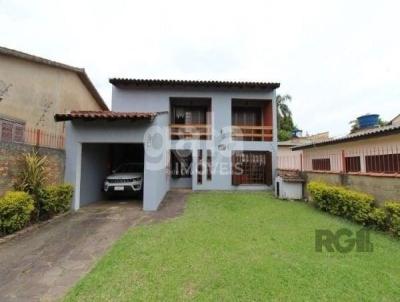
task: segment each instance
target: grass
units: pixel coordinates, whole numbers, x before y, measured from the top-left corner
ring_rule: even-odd
[[[384,234],[372,232],[371,239],[375,251],[366,253],[352,252],[346,254],[315,251],[315,229],[337,230],[344,227],[355,231],[360,230],[359,226],[321,212],[304,203],[281,201],[265,193],[225,193],[209,192],[192,194],[184,214],[180,217],[163,223],[138,227],[128,231],[97,264],[94,269],[75,286],[66,296],[65,301],[183,301],[187,300],[210,301],[329,301],[333,300],[400,301],[400,242]]]

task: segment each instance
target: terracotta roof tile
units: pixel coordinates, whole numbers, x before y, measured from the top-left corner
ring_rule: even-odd
[[[268,90],[275,89],[280,87],[280,83],[262,82],[247,82],[225,81],[218,81],[182,80],[177,80],[155,79],[140,79],[118,78],[112,78],[108,81],[112,84],[118,87],[125,86],[143,88],[196,88],[229,89],[245,89],[264,90]]]
[[[124,112],[102,111],[73,111],[69,113],[56,114],[53,118],[57,121],[80,120],[134,120],[143,119],[152,120],[156,117],[157,113],[155,112]]]
[[[304,178],[301,175],[300,171],[296,170],[288,170],[278,169],[277,172],[277,176],[280,176],[284,181],[289,182],[305,182]]]

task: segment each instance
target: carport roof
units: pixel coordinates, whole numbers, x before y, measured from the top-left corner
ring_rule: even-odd
[[[89,121],[94,120],[140,120],[138,119],[145,120],[152,120],[156,117],[157,113],[155,112],[125,112],[103,111],[72,111],[69,113],[55,114],[54,118],[57,122],[61,121],[78,120],[85,120]]]

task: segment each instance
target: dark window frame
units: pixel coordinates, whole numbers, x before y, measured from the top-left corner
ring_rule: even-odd
[[[210,181],[212,180],[212,152],[211,150],[207,150],[207,180]]]
[[[359,156],[346,156],[345,159],[345,167],[346,173],[357,173],[361,172],[361,157]]]
[[[330,158],[314,158],[316,159],[312,159],[312,170],[315,171],[331,171],[331,162]]]
[[[372,155],[366,155],[365,157],[366,173],[394,174],[400,173],[400,153],[393,153],[395,154]]]
[[[272,186],[272,153],[268,151],[233,151],[232,154],[232,185],[265,185]]]
[[[198,151],[197,158],[198,162],[197,163],[197,184],[201,185],[202,184],[202,180],[203,164],[203,150],[199,149]]]

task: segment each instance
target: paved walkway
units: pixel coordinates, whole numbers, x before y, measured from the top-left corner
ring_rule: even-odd
[[[90,270],[95,263],[105,252],[128,228],[139,224],[155,222],[179,215],[183,210],[185,202],[187,191],[174,191],[168,193],[159,211],[151,213],[142,211],[140,203],[130,202],[115,202],[98,203],[85,207],[80,210],[18,237],[0,244],[0,301],[54,301],[61,297],[82,277]]]

